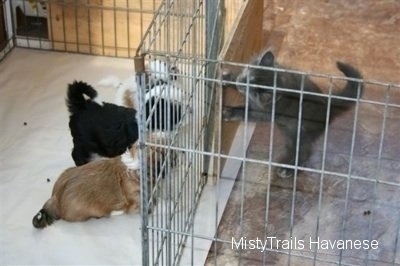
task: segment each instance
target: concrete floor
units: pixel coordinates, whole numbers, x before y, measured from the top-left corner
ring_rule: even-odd
[[[355,113],[353,109],[337,119],[329,126],[325,165],[325,169],[338,174],[324,175],[323,181],[320,174],[301,172],[293,189],[293,179],[281,179],[270,173],[268,167],[254,164],[246,164],[240,172],[219,226],[217,237],[229,241],[234,237],[245,236],[249,239],[264,238],[265,235],[287,240],[295,237],[306,241],[317,236],[322,239],[379,240],[379,248],[375,250],[349,250],[304,248],[290,251],[292,255],[302,255],[310,258],[287,255],[288,250],[274,246],[272,251],[262,252],[255,250],[233,250],[230,244],[215,243],[212,247],[206,264],[230,265],[239,261],[244,265],[254,265],[262,263],[270,265],[310,265],[315,257],[320,260],[316,265],[333,265],[338,262],[361,265],[368,259],[372,265],[391,265],[400,263],[400,248],[398,244],[400,213],[400,187],[400,144],[398,138],[400,131],[400,108],[366,103],[361,102],[356,127],[353,158],[350,154]],[[277,52],[277,59],[281,64],[306,71],[341,75],[334,65],[337,60],[348,62],[359,68],[366,80],[376,80],[396,84],[387,95],[389,103],[400,105],[400,2],[393,0],[380,1],[370,0],[347,1],[343,0],[295,0],[267,1],[264,17],[264,25],[267,42],[266,46],[271,45]],[[248,150],[248,157],[258,159],[268,158],[270,124],[260,122],[257,126]],[[367,83],[363,99],[383,102],[386,96],[387,87]],[[315,143],[307,168],[321,169],[323,138]],[[277,132],[274,141],[274,151],[283,152],[282,142]],[[364,177],[360,180],[349,179],[336,175],[349,173],[349,166],[351,175]],[[387,183],[370,182],[377,179]]]

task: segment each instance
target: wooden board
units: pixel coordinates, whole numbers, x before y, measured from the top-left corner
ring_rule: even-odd
[[[68,1],[62,2],[54,1],[49,4],[49,31],[50,39],[53,43],[53,48],[57,50],[111,56],[118,56],[125,57],[134,55],[144,33],[148,27],[153,17],[154,12],[159,7],[161,0],[151,1],[124,1],[102,0],[79,0],[77,1]]]
[[[220,54],[219,59],[226,61],[248,63],[253,55],[259,51],[264,47],[263,32],[263,15],[264,1],[258,0],[254,1],[246,1],[243,5],[229,35],[227,36],[227,40]],[[237,122],[222,122],[221,131],[221,148],[220,152],[223,154],[230,154],[232,143],[236,136],[239,123]],[[234,89],[230,88],[226,88],[222,90],[223,96],[223,106],[232,106],[240,104],[243,102],[243,97]],[[221,161],[221,168],[222,170],[226,161]],[[215,128],[219,128],[218,124]]]

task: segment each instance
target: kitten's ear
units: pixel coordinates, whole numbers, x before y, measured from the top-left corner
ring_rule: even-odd
[[[264,55],[263,54],[260,60],[260,63],[259,64],[263,66],[273,66],[274,64],[274,56],[272,52],[270,51],[266,51]]]

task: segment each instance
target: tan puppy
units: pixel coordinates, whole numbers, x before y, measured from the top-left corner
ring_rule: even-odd
[[[120,156],[113,158],[94,161],[78,167],[72,167],[64,171],[60,176],[56,182],[53,189],[51,198],[45,203],[43,207],[33,218],[33,225],[37,228],[43,228],[51,224],[56,220],[61,219],[72,222],[77,221],[82,221],[92,218],[97,218],[110,216],[113,211],[131,212],[138,211],[140,207],[140,187],[139,164],[136,146],[128,152]]]

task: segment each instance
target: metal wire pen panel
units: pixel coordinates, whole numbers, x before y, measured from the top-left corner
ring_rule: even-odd
[[[243,146],[241,154],[234,157],[222,151],[222,156],[242,164],[221,222],[215,232],[215,239],[207,261],[208,265],[231,263],[248,264],[307,265],[324,263],[335,265],[355,265],[372,264],[393,265],[399,263],[398,247],[399,221],[398,197],[400,181],[397,171],[400,152],[396,137],[399,133],[398,120],[400,113],[400,85],[357,79],[354,69],[339,67],[348,77],[312,74],[257,65],[241,65],[242,73],[221,83],[226,87],[232,87],[243,94],[244,106],[225,106],[220,110],[224,121],[242,121],[245,132],[254,133],[248,148],[246,134],[237,142]],[[223,68],[239,67],[235,64],[223,62]],[[353,94],[340,93],[344,90],[353,90]],[[218,178],[222,180],[230,177],[222,175]],[[317,93],[316,84],[322,90]]]
[[[152,208],[153,213],[143,219],[143,253],[143,264],[174,265],[179,262],[195,264],[205,260],[210,245],[209,236],[199,246],[199,239],[195,236],[200,233],[208,234],[213,227],[202,223],[214,223],[212,209],[198,211],[199,205],[209,201],[209,196],[201,196],[209,171],[211,157],[209,156],[215,135],[213,130],[216,101],[216,83],[210,80],[215,79],[216,61],[208,61],[204,58],[213,59],[217,57],[223,36],[221,16],[223,3],[232,7],[225,14],[231,19],[225,21],[225,26],[232,26],[232,16],[241,5],[240,1],[226,3],[222,1],[164,1],[157,12],[139,47],[138,55],[146,55],[147,65],[153,60],[161,60],[174,69],[176,79],[167,83],[164,88],[168,101],[173,101],[177,86],[183,96],[180,100],[182,117],[177,117],[172,113],[172,117],[181,119],[179,126],[168,133],[167,143],[161,144],[153,139],[144,138],[145,146],[163,149],[174,161],[173,165],[166,157],[163,164],[167,170],[168,176],[155,179],[152,189],[143,188],[142,192],[151,191],[150,199],[158,198],[161,194],[162,201],[154,200],[156,207]],[[141,127],[150,129],[143,135],[148,135],[153,127],[152,123],[161,123],[168,111],[164,108],[164,112],[158,112],[154,109],[141,110],[146,114],[142,120],[148,122]],[[143,96],[141,102],[145,101],[153,86],[150,81],[141,89]],[[160,165],[157,158],[146,160],[148,154],[141,158],[145,164]],[[151,178],[159,171],[153,169],[153,174],[148,172],[147,176]],[[148,171],[148,165],[142,165],[142,170]],[[170,201],[164,201],[167,194]],[[150,72],[150,76],[158,73]],[[206,188],[216,188],[212,185]],[[148,213],[144,209],[143,214]]]
[[[139,102],[146,103],[141,105],[140,113],[144,113],[141,128],[148,129],[141,134],[145,136],[142,147],[147,147],[147,154],[143,155],[141,169],[146,171],[147,178],[152,180],[151,186],[142,190],[150,192],[148,205],[149,209],[144,211],[143,218],[147,220],[148,242],[144,241],[143,250],[148,252],[150,265],[162,265],[175,264],[179,261],[187,236],[191,232],[197,205],[205,181],[203,160],[204,138],[207,128],[205,111],[207,103],[205,97],[205,89],[204,82],[196,78],[203,70],[203,65],[192,59],[156,57],[162,62],[175,61],[174,68],[179,69],[179,73],[173,79],[161,85],[147,84],[144,95]],[[147,218],[145,213],[149,213]]]
[[[400,183],[397,168],[400,150],[395,139],[399,132],[397,120],[400,114],[400,85],[343,76],[322,75],[260,66],[191,58],[182,56],[156,56],[150,53],[147,62],[157,59],[166,62],[177,62],[170,73],[174,78],[162,86],[171,104],[178,97],[183,109],[181,118],[172,110],[142,109],[147,135],[162,121],[179,121],[159,137],[145,138],[143,143],[152,150],[161,149],[162,153],[147,154],[146,164],[142,166],[153,181],[150,189],[149,214],[146,228],[148,233],[147,254],[149,264],[176,264],[189,251],[189,263],[196,264],[196,252],[200,249],[198,243],[205,241],[212,244],[205,265],[233,263],[267,265],[274,263],[291,265],[328,263],[334,265],[353,265],[381,263],[390,265],[398,263],[399,214],[396,200]],[[219,97],[215,123],[214,150],[207,150],[204,141],[209,125],[205,123],[211,103],[204,96],[208,88],[217,87]],[[233,144],[240,152],[233,154],[220,148],[226,137],[220,134],[223,124],[241,122],[241,126]],[[231,79],[226,75],[213,79],[202,75],[204,66],[218,65],[223,69],[230,67],[244,71]],[[241,91],[244,99],[242,107],[222,105],[222,93],[228,87]],[[206,182],[203,165],[206,160],[214,161],[216,177],[214,186]],[[257,84],[251,75],[254,70],[270,71],[273,84]],[[215,194],[211,200],[207,200],[207,222],[199,223],[198,216],[205,215],[200,206],[204,198],[204,190]],[[295,76],[295,88],[281,85],[278,80],[283,75]],[[265,109],[257,108],[257,94],[270,94],[271,102],[264,98]],[[151,91],[159,93],[148,81],[143,98]],[[229,201],[222,200],[220,194],[229,189]],[[283,126],[291,128],[294,138],[289,139]],[[310,79],[318,87],[322,91],[310,90]],[[289,150],[293,151],[293,160],[286,160]],[[353,94],[339,94],[343,89],[352,90]],[[345,68],[339,64],[345,74],[355,69]],[[240,167],[236,176],[230,168]],[[286,109],[294,107],[296,111],[292,113]],[[281,102],[287,101],[283,109]]]
[[[194,57],[203,57],[205,48],[205,38],[205,17],[204,13],[205,5],[204,1],[164,1],[161,5],[151,23],[151,24],[146,33],[139,48],[141,53],[169,54],[174,55],[182,55]]]
[[[9,23],[14,26],[11,30],[16,46],[34,48],[108,56],[123,57],[129,57],[133,56],[142,37],[161,1],[157,0],[146,1],[142,0],[71,0],[67,1],[51,0],[30,0],[2,1],[9,6]]]
[[[143,29],[147,28],[153,16],[154,11],[160,3],[160,1],[126,1],[106,0],[102,1],[94,0],[79,0],[74,2],[56,1],[51,1],[49,5],[50,22],[49,23],[50,38],[55,50],[68,51],[122,57],[130,57],[134,54],[143,34]]]
[[[0,1],[0,61],[3,59],[14,46],[12,40],[12,27],[11,18],[10,14],[11,14],[9,6],[8,0],[4,0]]]
[[[204,157],[201,152],[205,147],[205,136],[208,124],[206,113],[208,106],[205,82],[197,77],[205,76],[205,65],[200,59],[205,56],[205,5],[203,1],[163,1],[161,5],[153,19],[143,39],[139,49],[139,53],[145,55],[146,66],[152,64],[155,60],[162,62],[160,69],[151,69],[147,73],[150,77],[159,76],[162,68],[167,69],[167,82],[159,83],[151,78],[141,87],[142,97],[140,101],[147,103],[141,106],[142,119],[141,128],[146,128],[147,132],[142,132],[144,144],[152,150],[162,150],[163,158],[158,157],[160,153],[148,154],[142,157],[142,170],[146,169],[148,178],[154,180],[150,188],[143,188],[142,191],[149,191],[150,195],[149,210],[143,212],[143,229],[145,233],[143,240],[143,263],[151,265],[174,265],[179,262],[189,234],[192,230],[198,202],[206,179],[204,175]]]
[[[200,32],[205,29],[198,28],[198,23],[190,23],[190,20],[204,19],[204,11],[193,9],[198,3],[189,3],[169,1],[153,0],[73,0],[66,1],[55,0],[1,0],[1,7],[0,20],[1,38],[0,51],[4,54],[14,46],[90,54],[121,57],[131,57],[137,52],[137,48],[150,24],[154,24],[151,29],[160,33],[153,32],[146,36],[150,39],[156,36],[158,45],[163,45],[160,34],[170,33],[162,38],[168,38],[173,42],[184,41],[191,37],[204,37],[199,34],[193,33],[186,37],[182,35],[190,31],[183,29],[183,25],[196,27],[189,32]],[[238,7],[240,7],[241,1],[236,0],[224,8],[225,30],[230,29]],[[200,43],[205,40],[191,40],[193,46],[199,41],[199,51],[202,49]],[[165,31],[160,27],[175,27],[176,31]],[[153,17],[158,9],[160,13],[153,21]],[[156,41],[149,41],[148,46]],[[152,50],[157,46],[153,45]]]

